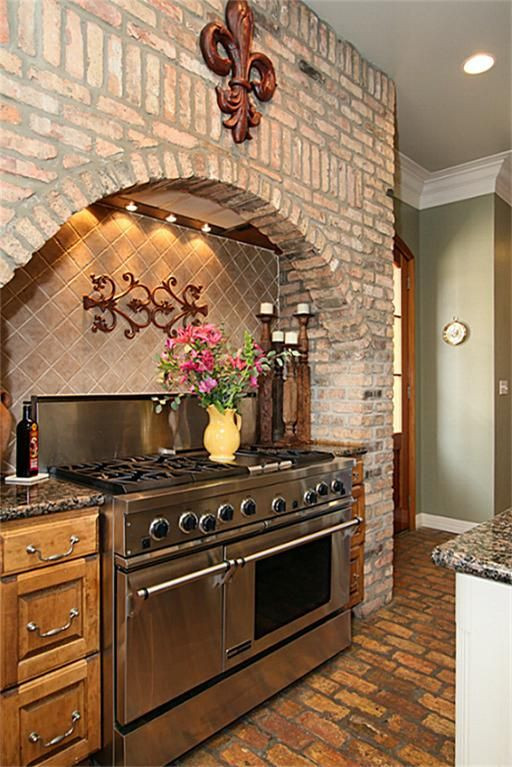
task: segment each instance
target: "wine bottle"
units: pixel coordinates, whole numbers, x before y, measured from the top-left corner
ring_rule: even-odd
[[[22,420],[18,423],[16,431],[16,473],[18,477],[31,477],[38,474],[38,426],[31,416],[31,402],[24,402]]]

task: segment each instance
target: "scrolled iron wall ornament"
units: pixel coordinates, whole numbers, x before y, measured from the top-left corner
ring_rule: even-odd
[[[276,88],[275,70],[271,61],[265,54],[258,52],[251,52],[254,28],[254,20],[253,13],[246,0],[229,0],[226,7],[226,25],[219,21],[210,22],[202,29],[200,37],[200,47],[207,65],[216,74],[225,77],[232,73],[227,88],[216,87],[218,106],[223,113],[230,115],[222,124],[231,130],[235,143],[241,143],[252,138],[249,129],[260,124],[262,114],[255,108],[250,96],[252,91],[261,102],[270,101]],[[251,70],[257,71],[260,79],[251,79]],[[217,49],[220,44],[228,56],[222,56]]]
[[[180,322],[184,326],[189,319],[195,322],[198,315],[207,316],[208,308],[206,304],[199,305],[195,303],[201,298],[202,286],[187,284],[180,294],[174,290],[177,284],[177,279],[171,276],[152,289],[143,284],[128,271],[121,276],[128,284],[127,288],[118,292],[114,280],[107,275],[90,275],[93,288],[91,295],[83,295],[83,306],[85,310],[97,309],[103,314],[107,313],[107,319],[99,314],[94,315],[92,332],[112,332],[117,325],[118,318],[122,318],[129,325],[124,331],[125,338],[132,339],[141,330],[152,324],[163,331],[170,337],[176,333],[174,326]],[[131,294],[133,296],[123,305],[122,300]],[[135,316],[128,314],[127,309]],[[134,291],[140,291],[138,296]]]

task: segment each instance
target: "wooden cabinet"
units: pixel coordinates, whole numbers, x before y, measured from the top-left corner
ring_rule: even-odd
[[[70,665],[23,684],[0,696],[0,727],[1,763],[4,767],[37,763],[38,767],[72,765],[100,748],[100,675],[99,654],[90,658],[78,661]]]
[[[56,765],[63,767],[75,763],[100,748],[99,600],[98,509],[87,509],[4,523],[0,532],[0,687],[0,760],[1,766]]]
[[[98,550],[98,509],[93,509],[86,512],[59,512],[58,514],[17,520],[3,524],[0,534],[0,574],[16,573],[52,565],[58,562],[66,561],[93,553]]]
[[[98,601],[99,565],[97,555],[46,568],[42,571],[25,572],[0,581],[0,612],[3,626],[0,638],[0,690],[9,687],[97,651],[99,647],[98,629],[99,625]]]
[[[350,555],[350,568],[349,607],[353,607],[362,601],[364,597],[364,548],[366,524],[364,520],[351,540]],[[358,457],[354,466],[352,474],[353,485],[352,492],[353,499],[352,510],[352,518],[357,516],[365,520],[365,505],[364,474],[363,459]]]
[[[350,557],[349,601],[349,606],[352,607],[362,601],[364,594],[364,584],[362,581],[364,577],[364,550],[362,545],[356,545],[351,548]]]

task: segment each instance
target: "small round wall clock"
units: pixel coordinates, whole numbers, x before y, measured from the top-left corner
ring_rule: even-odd
[[[461,344],[467,337],[468,333],[468,326],[464,323],[456,318],[453,319],[453,320],[445,325],[443,329],[443,340],[448,344],[454,346]]]

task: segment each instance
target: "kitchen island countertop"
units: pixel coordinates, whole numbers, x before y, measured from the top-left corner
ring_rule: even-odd
[[[459,572],[503,583],[512,584],[512,511],[504,511],[493,518],[435,548],[432,554],[433,561],[438,565],[453,569]]]
[[[33,517],[63,511],[100,505],[104,503],[106,497],[99,491],[66,481],[51,478],[38,484],[27,486],[2,483],[0,487],[0,522],[29,517]]]

